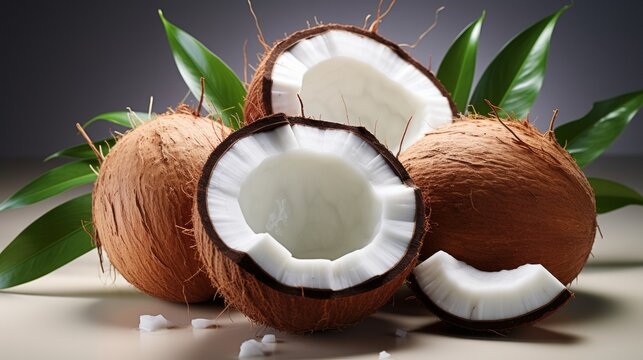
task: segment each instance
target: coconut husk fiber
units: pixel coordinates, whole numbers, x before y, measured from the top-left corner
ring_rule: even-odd
[[[542,134],[527,121],[514,121],[480,117],[470,118],[462,117],[451,124],[429,134],[401,154],[400,159],[416,184],[422,191],[424,202],[430,217],[429,231],[425,234],[421,256],[427,258],[439,250],[443,250],[462,261],[483,271],[496,271],[515,268],[527,263],[541,264],[564,284],[568,284],[577,277],[587,260],[594,242],[596,227],[596,211],[593,191],[585,176],[572,158],[556,141],[551,133]]]
[[[212,150],[229,134],[229,130],[213,120],[195,116],[189,108],[182,106],[175,111],[164,114],[139,126],[125,134],[110,151],[100,168],[93,192],[93,218],[97,243],[107,254],[110,262],[125,279],[143,292],[161,299],[179,302],[199,302],[212,299],[216,291],[212,286],[197,257],[193,235],[184,229],[190,227],[192,203],[197,181],[203,166]]]

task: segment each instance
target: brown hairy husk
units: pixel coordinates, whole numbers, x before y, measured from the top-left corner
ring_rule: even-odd
[[[399,276],[378,288],[355,295],[322,299],[290,294],[279,291],[256,279],[254,275],[246,271],[215,247],[199,221],[195,219],[195,238],[204,267],[213,283],[226,302],[239,310],[255,323],[269,326],[275,329],[292,333],[302,333],[347,327],[362,320],[384,305],[404,282],[416,264],[412,262],[403,270]],[[199,214],[195,206],[194,213]]]
[[[515,268],[527,263],[541,264],[565,285],[571,283],[581,271],[591,251],[596,229],[596,212],[593,192],[586,178],[573,159],[552,137],[542,134],[527,121],[503,121],[513,132],[508,131],[498,120],[478,116],[474,118],[461,118],[450,125],[430,133],[401,154],[400,159],[416,184],[421,189],[427,212],[431,214],[429,231],[425,235],[421,256],[425,259],[441,249],[462,261],[483,271],[496,271]]]
[[[145,293],[166,300],[180,302],[200,302],[212,299],[216,291],[201,268],[194,246],[194,237],[182,230],[191,222],[192,200],[200,172],[212,149],[221,142],[221,136],[230,132],[210,119],[196,117],[188,107],[182,105],[175,110],[162,115],[135,128],[122,137],[110,151],[101,167],[93,192],[93,218],[98,246],[106,252],[112,265],[126,280]]]

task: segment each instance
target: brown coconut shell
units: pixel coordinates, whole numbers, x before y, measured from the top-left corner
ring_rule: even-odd
[[[207,207],[208,187],[212,171],[221,157],[240,139],[289,124],[299,124],[326,129],[340,129],[351,132],[373,146],[384,158],[401,181],[414,187],[407,173],[397,159],[365,129],[326,122],[277,114],[253,123],[233,133],[213,152],[206,164],[200,181],[194,206],[194,230],[198,251],[206,271],[213,283],[225,300],[253,321],[280,330],[297,333],[339,328],[358,322],[385,304],[402,284],[415,266],[424,228],[424,209],[420,192],[416,188],[416,227],[405,256],[392,268],[383,274],[352,287],[337,291],[283,285],[267,273],[247,254],[230,248],[224,243],[211,222]]]
[[[161,299],[179,302],[199,302],[212,299],[216,291],[201,268],[194,246],[194,236],[184,230],[190,226],[192,205],[198,178],[210,153],[230,131],[210,119],[193,116],[189,108],[181,107],[174,113],[164,114],[133,129],[119,140],[106,157],[100,169],[93,193],[93,220],[98,246],[106,252],[112,265],[125,279],[143,292]]]
[[[374,40],[388,47],[395,53],[410,64],[414,66],[432,82],[448,100],[453,114],[457,114],[457,109],[449,93],[433,73],[414,59],[398,45],[384,38],[375,32],[349,25],[333,24],[324,24],[296,32],[282,40],[278,41],[275,46],[264,54],[248,89],[244,110],[244,120],[247,125],[273,113],[271,87],[272,89],[272,72],[274,64],[281,54],[296,45],[299,41],[310,38],[331,30],[341,30],[351,32]]]
[[[498,119],[480,118],[461,118],[450,125],[430,133],[401,154],[400,159],[417,185],[421,188],[427,212],[431,214],[429,231],[426,233],[421,253],[423,259],[441,250],[483,271],[496,271],[515,268],[528,263],[541,264],[563,284],[568,284],[577,277],[587,260],[595,238],[596,222],[595,200],[591,186],[571,156],[559,145],[551,134],[542,134],[527,121],[503,121],[509,130]]]

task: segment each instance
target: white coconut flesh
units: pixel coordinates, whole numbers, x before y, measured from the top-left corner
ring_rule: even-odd
[[[495,321],[515,318],[538,309],[551,302],[567,288],[541,265],[527,264],[511,270],[504,270],[497,272],[489,272],[481,271],[460,261],[443,251],[439,251],[423,262],[414,269],[413,273],[422,292],[437,306],[446,312],[466,320],[479,321]]]
[[[221,156],[212,170],[207,190],[207,204],[208,216],[218,236],[227,247],[246,254],[270,276],[283,285],[318,289],[341,290],[358,285],[393,268],[406,254],[414,235],[416,208],[414,188],[402,182],[381,155],[366,141],[349,131],[341,129],[325,129],[297,124],[287,124],[268,131],[252,134],[237,141]]]
[[[398,150],[407,122],[409,126],[402,145],[402,151],[417,141],[427,132],[451,122],[453,114],[448,100],[427,76],[387,46],[373,39],[350,31],[334,29],[300,41],[277,57],[272,72],[271,105],[274,113],[284,112],[288,115],[301,115],[301,105],[297,96],[299,93],[304,107],[305,115],[320,120],[364,126],[394,153]]]

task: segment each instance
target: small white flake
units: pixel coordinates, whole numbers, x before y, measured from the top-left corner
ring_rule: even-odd
[[[265,335],[264,335],[261,341],[261,342],[265,344],[268,343],[276,343],[276,338],[274,334],[267,334]]]
[[[256,357],[264,357],[264,352],[261,343],[254,339],[250,339],[242,343],[240,347],[239,358]]]
[[[217,326],[214,320],[201,318],[194,318],[196,319],[192,319],[191,324],[194,329],[204,329]]]
[[[402,329],[396,329],[395,334],[396,337],[402,338],[406,338],[407,336],[407,331],[406,331]]]
[[[164,316],[159,314],[155,316],[151,315],[141,315],[139,323],[139,329],[150,332],[168,328],[170,324]]]
[[[381,351],[379,354],[379,360],[392,359],[392,358],[391,354],[385,351]]]

